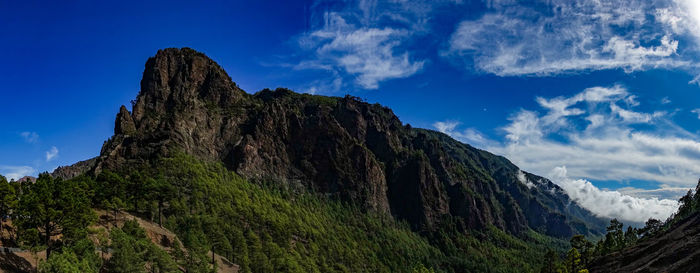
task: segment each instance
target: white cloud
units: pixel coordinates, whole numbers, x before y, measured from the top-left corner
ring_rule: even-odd
[[[624,222],[630,222],[642,223],[651,218],[664,220],[678,209],[678,202],[674,200],[666,199],[661,200],[655,197],[645,198],[633,197],[622,193],[618,191],[610,191],[602,190],[595,186],[589,181],[582,179],[572,179],[567,176],[567,169],[564,165],[560,167],[556,167],[549,173],[549,177],[556,183],[564,189],[572,199],[595,214],[604,217],[617,218]]]
[[[10,180],[12,179],[16,180],[23,177],[32,175],[36,173],[37,172],[34,168],[27,166],[8,166],[0,165],[0,174],[3,174],[6,178]]]
[[[615,204],[634,204],[633,208],[623,209],[615,208],[617,212],[635,211],[642,214],[629,217],[625,219],[639,219],[663,214],[674,200],[679,192],[684,193],[690,188],[694,188],[700,175],[700,137],[685,130],[670,120],[674,116],[663,111],[644,112],[637,109],[640,105],[635,96],[622,86],[588,88],[577,94],[552,98],[536,97],[539,108],[535,110],[521,109],[511,116],[507,125],[503,126],[504,142],[498,142],[484,136],[482,148],[504,156],[523,169],[536,174],[548,174],[553,169],[565,165],[567,169],[566,177],[571,179],[551,179],[556,182],[569,183],[561,186],[568,191],[578,190],[569,194],[582,200],[584,206],[593,206],[593,202],[586,198],[618,198]],[[459,128],[459,123],[442,122],[433,124],[437,129],[468,143],[472,140],[464,137]],[[618,181],[624,188],[616,192],[592,189],[589,181]],[[646,181],[658,183],[661,188],[648,190],[634,189],[634,181]],[[634,206],[656,204],[652,216],[652,211],[639,210]],[[591,193],[595,196],[585,197],[583,193]],[[638,201],[639,198],[653,201]],[[596,207],[588,207],[594,212]]]
[[[662,187],[657,189],[641,189],[632,187],[628,187],[618,188],[616,191],[629,196],[640,198],[653,198],[675,200],[679,200],[682,196],[686,194],[689,189],[685,187],[669,187],[662,184]]]
[[[59,155],[59,150],[54,146],[52,146],[49,151],[46,151],[45,156],[47,162],[52,160]]]
[[[347,82],[351,81],[363,89],[377,89],[382,81],[410,77],[423,69],[427,61],[416,57],[411,48],[413,39],[429,34],[428,23],[433,7],[454,1],[375,1],[359,0],[329,5],[323,1],[318,1],[312,6],[311,25],[310,30],[297,37],[296,41],[303,52],[307,53],[306,57],[295,65],[295,69],[309,69],[330,71],[333,78],[328,83],[320,82],[311,83],[310,92],[318,92],[320,88],[336,88],[329,91],[336,91]]]
[[[610,88],[598,87],[587,89],[580,93],[568,98],[559,97],[552,99],[538,98],[539,105],[546,111],[542,114],[528,110],[521,110],[512,117],[509,124],[503,127],[507,140],[506,144],[488,147],[489,150],[505,155],[523,168],[536,173],[546,173],[554,167],[565,163],[573,176],[597,180],[614,180],[619,181],[638,180],[655,181],[675,186],[692,187],[700,173],[700,143],[695,136],[681,129],[666,117],[665,112],[659,111],[648,113],[635,111],[629,102],[631,96],[623,87],[615,86]],[[642,124],[653,127],[649,130],[640,130],[635,126]]]
[[[452,35],[442,55],[464,65],[485,72],[503,76],[514,76],[525,75],[540,76],[593,70],[622,69],[628,72],[657,68],[676,68],[691,69],[697,66],[690,59],[696,51],[695,43],[680,43],[686,41],[685,37],[698,35],[697,21],[684,20],[688,18],[700,18],[700,12],[688,13],[683,6],[690,6],[700,11],[696,0],[659,0],[655,1],[637,0],[592,1],[582,0],[542,0],[525,2],[507,1],[489,1],[487,13],[477,19],[462,21]]]
[[[455,128],[462,123],[455,121],[446,121],[442,122],[437,122],[433,123],[433,127],[437,130],[465,143],[481,148],[484,148],[492,145],[496,143],[489,139],[483,134],[474,128],[468,128],[462,131],[456,131]]]
[[[535,186],[535,184],[527,179],[525,174],[522,170],[518,170],[516,174],[516,176],[518,180],[529,188],[531,188]]]
[[[693,113],[698,115],[698,119],[700,119],[700,108],[696,108],[696,109],[691,110],[691,113]]]
[[[28,143],[35,143],[38,141],[39,137],[39,135],[35,132],[23,132],[19,135]]]
[[[317,59],[300,63],[297,68],[322,68],[326,69],[338,67],[350,75],[357,75],[355,82],[366,89],[377,89],[379,81],[398,78],[403,78],[415,74],[423,67],[425,61],[411,61],[408,52],[397,52],[396,48],[400,45],[400,41],[409,37],[409,31],[400,29],[386,28],[357,27],[349,24],[337,13],[327,13],[326,23],[322,29],[313,32],[306,36],[304,43],[310,44],[315,47],[315,54]]]
[[[668,104],[672,102],[668,97],[665,97],[661,99],[660,103],[663,104]]]

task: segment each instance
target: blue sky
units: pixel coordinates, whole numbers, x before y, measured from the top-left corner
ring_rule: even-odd
[[[584,205],[599,214],[638,222],[650,216],[664,218],[678,205],[672,200],[695,185],[700,173],[700,87],[697,82],[700,41],[700,4],[690,0],[637,0],[585,1],[581,0],[513,1],[509,0],[471,1],[209,1],[205,3],[178,1],[66,1],[62,3],[0,0],[0,139],[0,173],[10,177],[33,175],[98,155],[102,143],[112,135],[117,109],[137,96],[144,62],[161,47],[192,47],[215,59],[244,90],[253,93],[264,88],[287,87],[300,92],[339,96],[350,94],[389,106],[406,124],[443,131],[462,141],[508,157],[523,169],[553,179]]]

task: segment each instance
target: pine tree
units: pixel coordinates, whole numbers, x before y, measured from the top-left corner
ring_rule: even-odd
[[[646,222],[644,227],[638,231],[639,235],[643,237],[652,236],[654,235],[661,229],[662,223],[660,220],[649,218]]]
[[[158,223],[161,228],[162,226],[162,219],[163,209],[166,202],[174,197],[175,197],[175,190],[173,186],[168,181],[161,177],[157,179],[149,178],[148,180],[147,187],[149,198],[153,200],[157,203],[157,207]]]
[[[693,194],[692,190],[688,190],[688,192],[682,197],[679,199],[680,206],[677,213],[678,219],[681,219],[688,215],[692,212],[693,208]]]
[[[625,237],[624,242],[625,240],[625,246],[630,246],[636,244],[636,243],[638,239],[638,233],[637,229],[630,226],[629,226],[624,236]]]
[[[249,230],[246,235],[249,247],[250,264],[252,272],[270,272],[266,271],[269,263],[268,258],[263,251],[263,247],[262,242],[259,236],[253,231]]]
[[[219,223],[212,217],[203,217],[204,230],[211,247],[211,263],[215,266],[215,254],[218,253],[222,256],[226,257],[232,250],[232,247],[227,238],[222,231]]]
[[[595,247],[592,242],[586,240],[585,236],[581,235],[575,235],[570,239],[570,243],[573,249],[574,248],[580,253],[581,257],[581,263],[583,268],[587,268],[591,259],[592,259],[595,251]]]
[[[89,202],[90,198],[83,184],[76,180],[63,180],[59,178],[55,179],[47,173],[41,173],[36,182],[26,187],[21,196],[16,215],[21,215],[21,217],[15,217],[15,222],[18,227],[19,240],[27,245],[46,248],[46,259],[48,260],[53,249],[52,242],[52,236],[63,235],[60,240],[67,241],[76,240],[85,235],[87,226],[93,221],[95,217]]]
[[[608,245],[610,251],[618,251],[624,247],[624,233],[622,229],[624,224],[614,218],[610,221],[610,225],[607,227],[606,241],[610,239],[610,242],[606,242]],[[608,234],[612,236],[607,236]]]
[[[112,257],[109,261],[107,268],[110,273],[115,273],[162,272],[160,273],[178,272],[175,262],[168,254],[150,241],[145,232],[134,219],[125,222],[122,228],[114,228],[110,234],[112,242],[111,248],[113,252]],[[176,245],[175,250],[179,250],[179,245]]]
[[[74,272],[88,273],[92,272],[97,273],[98,269],[93,267],[88,260],[81,259],[80,260],[76,254],[70,251],[65,252],[56,254],[49,259],[39,264],[39,272],[44,273],[76,273]]]
[[[232,242],[233,244],[232,248],[232,253],[231,261],[241,266],[242,272],[250,272],[250,264],[248,246],[246,239],[241,229],[235,229],[232,236],[233,238]]]
[[[210,245],[208,243],[205,235],[200,227],[195,226],[187,229],[183,237],[183,243],[187,251],[187,255],[185,257],[185,271],[192,273],[208,272],[212,271],[207,255],[207,251],[211,249]]]
[[[560,257],[559,256],[554,250],[550,249],[549,248],[545,254],[544,259],[543,266],[540,272],[543,273],[556,273],[559,266],[559,261]]]
[[[566,267],[569,272],[578,272],[581,268],[581,256],[577,249],[575,248],[571,248],[567,253],[567,255],[565,263]]]
[[[0,239],[3,233],[3,225],[6,219],[9,217],[10,213],[17,204],[17,198],[14,186],[9,183],[4,176],[0,175]]]

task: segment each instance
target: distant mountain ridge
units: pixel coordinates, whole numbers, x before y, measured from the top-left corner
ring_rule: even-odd
[[[115,121],[115,134],[104,145],[99,157],[76,166],[59,169],[57,173],[67,178],[82,171],[116,170],[181,151],[205,160],[224,162],[227,167],[251,180],[272,181],[292,190],[304,189],[334,197],[367,210],[390,214],[399,220],[405,220],[417,231],[433,231],[449,217],[463,232],[493,226],[516,235],[531,229],[551,236],[566,238],[574,234],[599,235],[604,234],[606,221],[574,203],[562,189],[547,179],[521,171],[507,159],[459,142],[442,133],[403,125],[390,109],[377,104],[369,104],[355,97],[329,97],[295,93],[287,89],[263,90],[252,95],[241,90],[220,66],[203,54],[188,48],[161,50],[147,61],[139,93],[131,111],[122,105]],[[523,176],[531,185],[521,182]]]

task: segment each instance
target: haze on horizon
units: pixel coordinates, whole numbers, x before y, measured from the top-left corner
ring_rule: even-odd
[[[554,180],[582,205],[597,214],[640,223],[653,215],[664,218],[677,209],[677,198],[695,186],[700,175],[700,68],[700,5],[691,0],[535,1],[528,5],[506,0],[472,1],[438,1],[274,1],[224,1],[194,6],[186,2],[122,2],[114,4],[79,2],[55,4],[0,1],[0,121],[5,127],[0,134],[0,174],[15,179],[97,156],[104,141],[111,136],[117,110],[137,95],[144,61],[162,47],[190,47],[203,52],[221,64],[236,83],[248,92],[283,86],[299,92],[333,96],[349,94],[391,107],[404,123],[445,132],[460,141],[507,157],[522,169]]]

